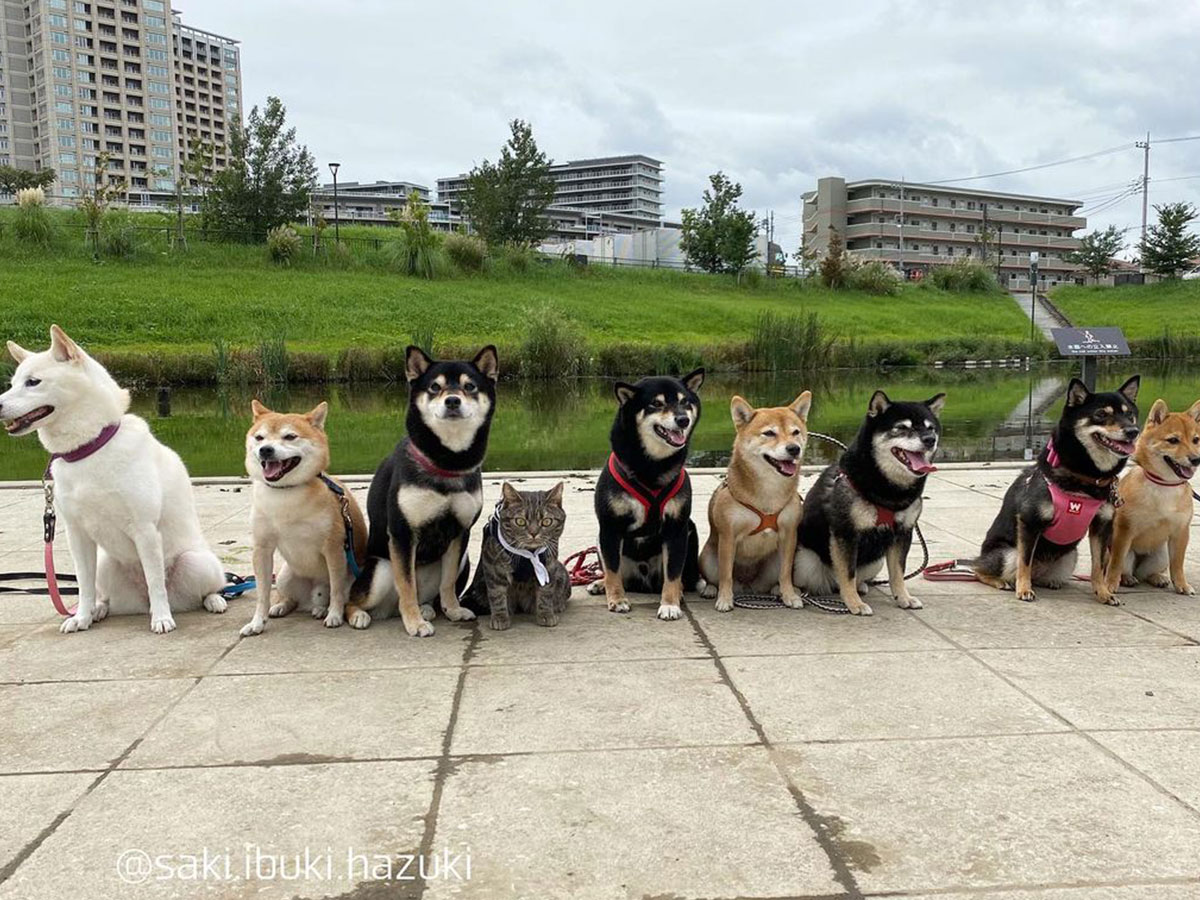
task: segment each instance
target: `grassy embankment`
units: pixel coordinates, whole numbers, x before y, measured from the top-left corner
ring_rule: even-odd
[[[1116,287],[1064,286],[1057,289],[1051,295],[1052,300],[1076,325],[1121,327],[1129,339],[1134,355],[1166,359],[1194,358],[1200,355],[1200,280],[1171,280],[1148,285],[1124,285]]]
[[[1020,355],[1028,353],[1026,321],[1006,294],[951,294],[926,286],[906,285],[897,297],[825,289],[812,282],[751,277],[738,284],[732,278],[670,271],[593,267],[497,258],[480,273],[466,274],[451,268],[432,282],[397,273],[393,231],[357,229],[346,253],[314,256],[309,246],[289,268],[272,265],[263,246],[206,243],[193,239],[187,252],[168,249],[164,230],[139,232],[140,247],[130,257],[93,260],[78,228],[62,218],[55,241],[47,250],[20,245],[9,228],[0,228],[0,334],[31,347],[43,346],[48,325],[56,321],[106,361],[120,377],[145,383],[188,383],[396,379],[402,371],[402,347],[416,335],[432,336],[435,353],[463,352],[490,341],[498,344],[505,372],[530,371],[529,359],[556,346],[563,358],[559,374],[625,374],[685,367],[702,362],[717,370],[895,364]]]

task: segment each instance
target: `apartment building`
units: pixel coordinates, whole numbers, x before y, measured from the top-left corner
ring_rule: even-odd
[[[663,181],[661,161],[645,155],[637,154],[585,159],[552,165],[550,171],[556,187],[555,199],[546,213],[553,223],[552,235],[559,240],[585,239],[608,233],[624,233],[657,228],[663,225],[662,201]],[[460,214],[462,196],[466,188],[467,174],[437,180],[438,201],[449,203],[455,214]]]
[[[949,264],[966,257],[993,267],[1001,284],[1013,290],[1028,289],[1030,251],[1039,253],[1039,285],[1047,287],[1075,279],[1078,268],[1063,258],[1080,244],[1074,233],[1086,227],[1086,219],[1075,214],[1082,204],[1073,200],[876,179],[847,182],[840,177],[819,178],[816,190],[804,193],[802,247],[819,259],[826,254],[832,230],[841,236],[848,251],[862,258],[881,261],[904,270],[908,277],[920,277],[933,266]]]
[[[426,203],[430,203],[430,189],[424,185],[403,181],[391,181],[359,182],[338,182],[337,188],[335,216],[335,194],[332,182],[323,184],[312,192],[312,202],[327,222],[332,224],[336,218],[342,223],[381,225],[395,224],[390,213],[403,209],[411,193],[415,191],[420,199]],[[438,227],[438,223],[449,217],[449,210],[443,203],[439,209],[431,209],[430,220]]]
[[[54,167],[59,178],[49,193],[59,202],[72,203],[96,178],[100,156],[107,153],[107,178],[128,184],[130,204],[151,204],[173,192],[190,136],[200,137],[214,145],[213,165],[225,165],[230,125],[241,120],[240,59],[236,41],[185,26],[166,0],[0,0],[0,120],[3,126],[0,162],[31,170]]]

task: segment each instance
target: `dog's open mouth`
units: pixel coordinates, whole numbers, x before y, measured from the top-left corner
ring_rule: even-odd
[[[1134,443],[1130,441],[1124,441],[1111,438],[1104,434],[1098,432],[1093,435],[1099,444],[1112,452],[1121,456],[1130,456],[1134,451]]]
[[[275,482],[279,480],[299,464],[301,459],[298,455],[282,460],[276,459],[262,460],[262,466],[263,476],[267,482]]]
[[[798,465],[796,461],[790,459],[786,460],[777,459],[769,456],[764,456],[767,462],[777,471],[782,475],[786,477],[791,477],[795,475],[798,469]]]
[[[682,429],[669,429],[657,424],[654,427],[655,433],[663,440],[672,446],[677,447],[683,447],[687,441],[687,435]]]
[[[897,448],[893,448],[892,452],[909,470],[915,474],[921,475],[936,471],[936,467],[930,461],[925,453]]]
[[[1172,457],[1164,456],[1164,459],[1169,467],[1177,476],[1186,481],[1191,479],[1195,473],[1195,467],[1178,463]]]
[[[55,409],[51,406],[41,406],[23,415],[5,422],[4,426],[6,431],[11,435],[19,434],[31,428],[34,424],[50,415]]]

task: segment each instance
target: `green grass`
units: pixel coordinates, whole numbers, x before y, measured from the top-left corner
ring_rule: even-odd
[[[1094,326],[1112,325],[1121,327],[1130,339],[1158,338],[1168,331],[1174,335],[1200,337],[1200,280],[1171,280],[1148,285],[1125,285],[1113,287],[1063,285],[1052,293],[1052,301],[1077,325]]]

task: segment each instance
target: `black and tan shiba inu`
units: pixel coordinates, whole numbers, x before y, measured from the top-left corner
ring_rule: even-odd
[[[705,377],[702,367],[678,379],[670,377],[647,377],[631,385],[619,381],[615,386],[618,407],[610,434],[611,455],[596,484],[595,507],[599,525],[599,543],[604,579],[589,588],[594,593],[605,593],[610,612],[629,612],[625,591],[662,592],[657,617],[670,621],[682,615],[680,604],[684,590],[695,590],[698,580],[698,535],[691,519],[692,485],[684,467],[691,435],[701,414],[701,403],[697,392]]]
[[[1092,559],[1092,588],[1099,602],[1112,603],[1115,599],[1104,580],[1105,548],[1110,534],[1117,477],[1132,453],[1138,433],[1136,400],[1141,377],[1134,375],[1113,393],[1092,393],[1079,379],[1071,379],[1061,417],[1035,464],[1022,472],[1006,492],[1001,508],[983,542],[980,555],[970,564],[979,580],[999,589],[1015,589],[1018,600],[1035,601],[1034,584],[1058,589],[1071,577],[1077,558],[1077,546],[1085,534],[1089,536]]]
[[[886,562],[891,592],[900,608],[921,608],[921,602],[909,594],[903,574],[915,529],[922,509],[922,493],[927,475],[935,469],[931,461],[937,450],[941,432],[940,415],[946,397],[942,392],[923,402],[892,401],[879,389],[869,400],[867,413],[858,433],[838,461],[825,469],[806,497],[794,567],[794,585],[820,596],[836,591],[853,615],[872,615],[872,608],[858,596]]]
[[[1200,464],[1200,400],[1184,412],[1170,413],[1164,400],[1158,399],[1152,406],[1134,451],[1133,465],[1119,483],[1118,494],[1122,502],[1115,512],[1111,549],[1106,571],[1107,589],[1115,595],[1118,585],[1132,586],[1142,581],[1159,588],[1172,587],[1177,593],[1189,596],[1195,593],[1183,571],[1194,508],[1191,480]]]
[[[448,619],[457,622],[476,618],[474,613],[460,605],[458,597],[468,580],[467,542],[482,505],[482,466],[495,407],[498,364],[495,346],[484,347],[472,361],[434,361],[417,346],[406,348],[406,373],[410,394],[406,421],[407,435],[375,472],[368,494],[368,562],[353,586],[347,620],[353,627],[366,628],[373,618],[387,617],[397,606],[407,632],[414,636],[431,636],[435,630],[429,621],[435,599]]]

